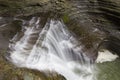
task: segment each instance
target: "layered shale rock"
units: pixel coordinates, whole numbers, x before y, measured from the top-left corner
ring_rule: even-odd
[[[33,14],[41,12],[47,12],[51,11],[52,12],[56,12],[57,10],[57,13],[62,12],[64,12],[66,8],[66,11],[68,7],[69,9],[69,5],[67,1],[63,0],[9,0],[11,1],[7,0],[0,0],[0,6],[1,12],[0,10],[0,15],[5,16],[19,16],[28,15],[26,16]]]
[[[119,29],[120,23],[119,25],[120,16],[119,12],[120,6],[118,5],[120,2],[120,1],[116,2],[111,0],[79,0],[70,1],[74,4],[72,4],[72,7],[68,15],[71,21],[70,24],[71,25],[76,26],[74,27],[70,27],[74,33],[76,33],[77,36],[83,37],[83,38],[79,40],[84,44],[87,49],[84,48],[86,52],[88,49],[88,53],[91,55],[90,53],[96,54],[96,49],[98,52],[98,50],[103,42],[111,44],[115,43],[114,44],[114,48],[116,48],[118,52],[117,52],[119,55],[119,50],[120,46],[116,45],[120,43],[119,38],[120,40],[120,34]],[[114,40],[118,40],[117,41],[117,44],[116,44]],[[112,39],[113,37],[114,39],[113,41]],[[106,47],[107,49],[109,48],[107,47]],[[110,51],[110,48],[109,49]]]

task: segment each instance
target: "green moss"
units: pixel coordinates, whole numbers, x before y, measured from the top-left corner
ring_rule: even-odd
[[[68,23],[70,20],[68,14],[64,14],[62,17],[62,18],[64,22],[64,23]]]

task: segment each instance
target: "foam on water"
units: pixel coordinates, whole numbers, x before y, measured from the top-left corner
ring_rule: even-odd
[[[113,61],[119,57],[117,54],[114,54],[112,53],[108,50],[102,50],[104,51],[99,51],[98,54],[98,56],[96,60],[97,63],[101,63],[111,61]]]
[[[28,25],[29,24],[28,26],[24,26],[22,27],[26,30],[24,31],[23,29],[24,35],[20,40],[16,41],[15,41],[17,37],[16,36],[11,40],[15,43],[10,43],[9,48],[10,46],[11,51],[10,52],[10,59],[13,63],[19,67],[25,67],[42,71],[54,71],[62,75],[68,80],[94,80],[94,65],[88,64],[89,62],[89,58],[88,58],[82,53],[81,52],[81,46],[78,46],[78,43],[74,36],[71,35],[67,28],[63,23],[62,21],[56,20],[51,20],[46,23],[45,27],[41,30],[40,22],[40,18],[36,18],[34,17],[29,21]],[[84,63],[88,61],[88,63],[84,64]]]

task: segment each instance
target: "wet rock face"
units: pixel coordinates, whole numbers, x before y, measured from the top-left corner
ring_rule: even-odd
[[[21,21],[14,20],[13,22],[13,18],[5,17],[1,17],[0,22],[0,51],[2,49],[6,50],[8,46],[9,42],[9,41],[16,33],[20,31],[21,27],[20,26]]]
[[[107,38],[100,44],[99,49],[106,49],[110,51],[114,54],[116,54],[120,56],[120,39],[119,39],[115,37],[111,36]]]
[[[105,42],[108,47],[108,44],[106,43],[113,44],[115,49],[115,45],[116,47],[114,40],[111,40],[113,37],[110,38],[110,36],[114,36],[114,39],[120,39],[120,33],[119,29],[120,24],[118,23],[120,20],[120,9],[119,11],[120,7],[118,4],[120,4],[120,1],[105,0],[75,0],[70,2],[74,3],[72,4],[72,8],[69,14],[70,18],[70,25],[76,26],[75,27],[75,28],[71,26],[70,29],[78,36],[82,37],[83,38],[79,40],[85,45],[85,46],[84,50],[88,52],[87,53],[91,55],[92,54],[97,54],[98,48],[103,41],[107,38],[109,42]],[[117,50],[119,51],[118,48]],[[120,43],[119,41],[118,43]],[[69,22],[68,23],[69,25]]]
[[[119,28],[120,24],[119,22],[120,20],[120,8],[119,4],[120,6],[120,1],[118,0],[113,1],[115,0],[96,0],[98,1],[94,2],[94,4],[97,3],[98,7],[97,6],[97,10],[99,10],[99,12],[94,12],[94,15],[92,12],[91,16],[92,14],[94,19],[92,20],[97,24],[97,28],[101,30],[102,31],[104,31],[107,35],[105,39],[104,37],[104,40],[100,43],[98,48],[104,48],[109,50],[114,53],[118,54],[120,57],[119,51],[120,53],[119,47],[120,49],[120,26]]]
[[[73,0],[75,1],[71,0],[9,0],[11,1],[5,0],[0,0],[0,10],[1,8],[0,14],[4,14],[5,12],[6,14],[4,15],[18,15],[19,13],[19,15],[23,14],[22,15],[27,14],[29,14],[27,13],[32,14],[40,12],[49,11],[55,11],[66,12],[66,10],[70,9],[74,10],[78,7],[82,14],[83,13],[85,12],[90,13],[100,13],[101,10],[103,14],[105,14],[110,15],[115,17],[119,17],[120,10],[119,6],[120,2],[119,0]],[[7,12],[9,13],[7,13],[6,12]]]
[[[19,16],[28,15],[26,16],[41,12],[48,12],[50,11],[59,13],[64,12],[69,8],[69,3],[65,0],[9,0],[11,1],[5,0],[1,0],[0,2],[0,6],[1,12],[0,10],[0,15],[5,16]]]

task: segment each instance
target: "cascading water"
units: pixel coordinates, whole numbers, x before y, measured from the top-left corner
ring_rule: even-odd
[[[32,69],[36,69],[42,71],[54,71],[62,75],[68,80],[94,80],[95,70],[93,69],[95,69],[94,65],[89,64],[89,58],[87,58],[81,51],[81,47],[83,46],[78,46],[78,43],[74,36],[71,35],[67,28],[62,21],[58,20],[52,20],[52,19],[48,21],[47,22],[43,29],[41,28],[40,23],[41,22],[40,18],[34,17],[28,22],[23,21],[23,27],[22,32],[24,32],[24,35],[19,39],[21,40],[17,40],[19,35],[20,34],[16,34],[14,38],[10,41],[13,42],[9,44],[10,52],[10,57],[9,59],[16,65],[20,67],[24,67]],[[28,24],[28,26],[24,25],[27,24]]]

